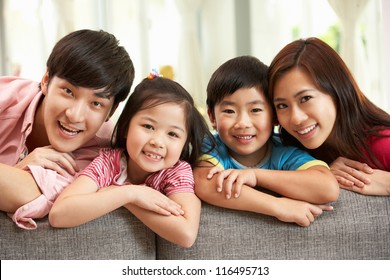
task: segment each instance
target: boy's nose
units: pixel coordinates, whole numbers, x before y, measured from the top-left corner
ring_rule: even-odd
[[[251,124],[251,120],[249,116],[247,115],[249,114],[240,114],[236,123],[235,127],[238,128],[242,128],[249,127]]]

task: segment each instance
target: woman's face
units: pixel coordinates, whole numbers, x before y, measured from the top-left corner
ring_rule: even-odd
[[[278,120],[280,124],[285,130],[302,143],[302,145],[308,149],[315,149],[319,147],[330,139],[337,116],[336,107],[330,95],[319,90],[309,75],[305,71],[295,68],[285,74],[275,83],[274,92],[274,105],[276,109]]]

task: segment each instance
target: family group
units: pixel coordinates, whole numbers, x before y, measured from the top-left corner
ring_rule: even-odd
[[[308,227],[324,211],[332,211],[332,203],[338,199],[340,188],[366,195],[390,196],[390,115],[371,102],[362,92],[347,66],[334,49],[318,38],[299,39],[288,44],[277,53],[269,67],[252,55],[240,56],[227,60],[214,71],[207,85],[207,113],[212,129],[196,107],[190,93],[180,84],[153,71],[138,84],[130,94],[136,72],[130,56],[114,35],[107,32],[84,29],[70,33],[56,43],[46,63],[46,70],[39,82],[12,76],[0,77],[0,115],[2,131],[0,137],[0,208],[22,229],[34,229],[38,226],[34,220],[47,216],[51,225],[56,228],[73,227],[89,222],[120,207],[126,208],[159,236],[182,247],[191,247],[196,239],[200,221],[201,201],[221,207],[273,216],[281,221]],[[128,99],[116,123],[110,119],[120,103]]]

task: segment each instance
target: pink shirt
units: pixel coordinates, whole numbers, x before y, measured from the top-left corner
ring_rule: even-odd
[[[37,82],[17,77],[0,77],[0,162],[6,164],[13,166],[27,155],[26,140],[30,133],[33,125],[35,113],[40,100],[44,96],[39,88],[39,83]],[[36,228],[36,224],[31,218],[40,218],[48,214],[52,204],[63,188],[71,183],[75,177],[69,174],[62,176],[58,174],[53,170],[45,169],[39,166],[28,166],[29,169],[42,193],[42,195],[35,200],[21,207],[13,214],[9,214],[19,227],[30,229]],[[109,146],[114,124],[110,122],[105,122],[94,138],[77,150],[72,153],[80,170],[84,169],[99,153],[100,148]]]
[[[85,169],[79,174],[90,177],[97,185],[99,189],[105,187],[112,185],[120,185],[131,184],[127,177],[127,163],[126,158],[122,150],[118,149],[102,149],[99,156]],[[168,196],[175,193],[184,192],[194,193],[194,182],[192,168],[186,161],[178,161],[175,165],[169,168],[153,173],[146,178],[144,184],[155,189]]]

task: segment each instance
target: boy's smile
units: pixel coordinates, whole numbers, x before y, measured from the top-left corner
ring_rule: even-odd
[[[225,96],[222,101],[215,106],[214,111],[214,117],[209,114],[212,125],[218,132],[222,140],[227,146],[232,157],[245,166],[253,166],[260,162],[266,154],[267,148],[266,144],[270,137],[273,129],[272,116],[272,109],[271,105],[267,103],[266,98],[255,88],[242,88],[230,95]]]

